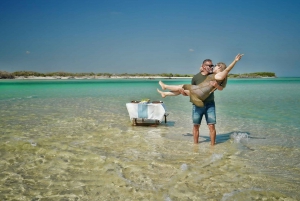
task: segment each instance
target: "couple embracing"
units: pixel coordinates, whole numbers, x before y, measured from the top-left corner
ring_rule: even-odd
[[[163,98],[167,96],[176,96],[180,94],[190,96],[190,99],[193,104],[192,121],[193,119],[193,131],[194,143],[198,145],[199,135],[199,130],[201,122],[203,116],[205,116],[206,121],[210,132],[211,145],[215,145],[216,135],[216,131],[215,127],[216,121],[216,117],[214,97],[214,90],[222,90],[225,88],[227,81],[227,75],[241,58],[244,54],[238,54],[230,65],[227,68],[225,63],[221,62],[218,63],[214,66],[211,59],[205,59],[203,62],[199,73],[193,76],[191,84],[177,85],[167,85],[160,81],[159,84],[163,90],[167,89],[171,91],[165,92],[157,90]]]

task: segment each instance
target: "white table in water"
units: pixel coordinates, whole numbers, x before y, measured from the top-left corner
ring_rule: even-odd
[[[143,123],[146,120],[155,120],[155,123],[158,124],[158,123],[163,121],[163,118],[166,124],[167,120],[166,118],[168,115],[166,112],[166,111],[164,103],[126,103],[126,106],[130,117],[130,121],[131,119],[134,126],[135,125],[137,124],[137,120],[140,119],[141,119]]]

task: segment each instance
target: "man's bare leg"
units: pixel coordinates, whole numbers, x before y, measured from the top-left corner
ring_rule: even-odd
[[[215,145],[216,135],[215,124],[208,124],[208,127],[210,131],[211,144],[212,146]]]
[[[200,125],[196,124],[194,124],[193,127],[193,134],[194,144],[198,144],[199,138],[199,131]]]

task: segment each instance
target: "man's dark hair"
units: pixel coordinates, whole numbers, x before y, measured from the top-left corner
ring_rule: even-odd
[[[202,64],[203,64],[208,61],[208,62],[212,62],[212,60],[210,59],[205,59]]]

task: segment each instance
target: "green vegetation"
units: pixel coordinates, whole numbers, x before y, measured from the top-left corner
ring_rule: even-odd
[[[158,74],[138,73],[132,74],[124,73],[120,74],[102,73],[92,73],[94,72],[86,73],[78,73],[60,72],[56,72],[42,73],[31,71],[18,71],[11,73],[4,71],[0,71],[0,79],[14,79],[14,78],[22,76],[22,77],[27,78],[31,76],[40,77],[70,77],[68,78],[83,77],[95,78],[97,77],[110,78],[113,76],[126,77],[124,78],[135,77],[167,77],[171,78],[182,77],[191,77],[194,75],[188,74],[183,74],[185,75],[179,74],[166,73]],[[271,77],[276,77],[275,73],[271,72],[255,72],[255,73],[233,74],[229,74],[228,78],[252,78]]]
[[[62,72],[58,72],[42,73],[30,71],[17,71],[13,73],[12,74],[12,75],[17,76],[22,76],[26,77],[33,76],[41,77],[52,76],[73,77],[91,76],[95,76],[97,75],[96,74],[92,72],[90,73],[76,73]],[[103,74],[99,73],[100,74],[96,76],[98,76],[104,75]],[[107,74],[107,75],[111,75],[112,74]]]
[[[236,74],[229,74],[228,77],[231,78],[255,78],[270,77],[276,77],[275,73],[271,72],[254,72],[256,73],[252,73]]]
[[[0,79],[13,79],[16,78],[12,75],[13,74],[5,71],[0,71]]]
[[[190,75],[186,74],[185,75],[177,74],[173,75],[172,73],[152,74],[146,73],[138,73],[132,74],[124,73],[120,74],[102,73],[92,73],[94,72],[88,73],[78,73],[60,72],[56,72],[42,73],[31,71],[18,71],[11,73],[4,71],[0,71],[0,79],[13,79],[16,77],[21,77],[27,78],[31,76],[40,77],[68,77],[72,78],[79,77],[105,77],[109,78],[113,76],[128,77],[150,77],[154,76],[169,77],[191,77],[194,75]]]

